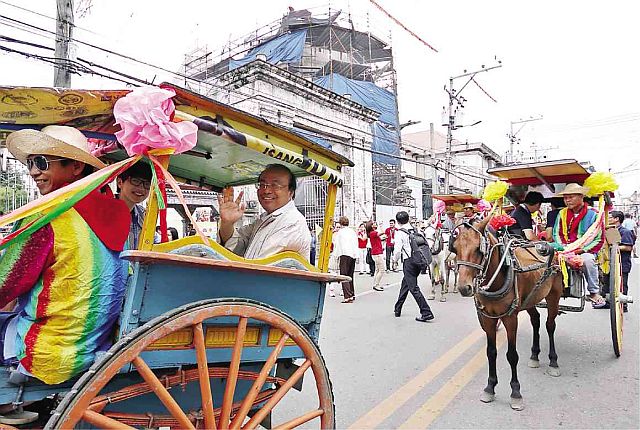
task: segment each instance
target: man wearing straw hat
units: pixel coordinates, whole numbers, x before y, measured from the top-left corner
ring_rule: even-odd
[[[470,223],[472,224],[481,220],[480,216],[476,213],[476,209],[474,205],[471,203],[466,203],[463,207],[464,219],[465,221]]]
[[[553,241],[555,249],[564,249],[565,245],[572,243],[582,237],[592,224],[596,222],[597,212],[584,201],[584,197],[588,189],[576,183],[568,183],[564,189],[555,195],[563,198],[566,208],[562,209],[556,219],[553,229]],[[585,275],[590,300],[594,308],[600,308],[606,306],[606,302],[600,294],[600,289],[598,279],[598,269],[596,263],[596,255],[604,243],[604,235],[600,233],[593,241],[587,244],[583,248],[575,250],[575,254],[580,255],[583,262],[582,270]]]
[[[19,234],[12,239],[0,263],[0,307],[18,299],[12,312],[0,313],[1,340],[3,345],[0,349],[3,365],[15,365],[22,374],[35,377],[49,384],[60,383],[86,370],[94,362],[97,352],[108,349],[112,327],[119,314],[127,277],[127,264],[119,258],[129,232],[130,216],[126,204],[114,198],[110,191],[94,190],[71,208],[53,217],[49,222],[30,234]],[[41,194],[46,195],[78,180],[105,166],[101,161],[89,153],[87,140],[79,130],[65,126],[47,126],[40,131],[25,129],[10,134],[7,139],[7,148],[14,157],[26,165]],[[44,215],[56,213],[58,205],[21,220],[17,230]],[[12,411],[0,408],[0,422],[11,423]]]

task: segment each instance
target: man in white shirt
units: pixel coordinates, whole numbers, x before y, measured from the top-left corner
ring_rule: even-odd
[[[279,164],[272,164],[267,166],[259,176],[259,181],[256,185],[259,202],[266,212],[252,223],[235,229],[235,223],[242,218],[246,207],[242,201],[243,192],[239,193],[238,197],[234,199],[234,190],[228,186],[218,197],[220,218],[218,241],[231,251],[248,259],[257,259],[267,257],[283,251],[295,251],[308,261],[310,253],[311,239],[305,218],[297,209],[293,201],[296,188],[296,180],[293,174],[286,166]]]
[[[412,228],[409,222],[409,214],[405,211],[401,211],[396,214],[396,219],[398,223],[395,238],[395,245],[393,259],[396,263],[402,256],[403,262],[403,277],[398,299],[394,307],[394,315],[400,318],[403,305],[409,292],[412,294],[420,310],[421,316],[414,318],[420,322],[426,322],[435,318],[418,285],[417,279],[422,269],[410,258],[412,254],[410,241],[408,231]]]

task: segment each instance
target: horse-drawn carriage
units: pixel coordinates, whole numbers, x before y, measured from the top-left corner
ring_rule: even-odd
[[[33,378],[25,378],[10,367],[0,368],[0,404],[35,402],[47,398],[55,400],[46,428],[162,428],[254,428],[260,425],[270,427],[272,419],[285,428],[308,426],[313,419],[321,429],[335,427],[333,396],[328,372],[317,344],[322,316],[326,283],[347,278],[327,273],[332,229],[324,228],[318,244],[319,256],[317,267],[309,264],[307,257],[289,251],[258,260],[245,260],[202,235],[188,236],[175,241],[153,244],[158,215],[166,208],[166,194],[151,192],[138,248],[123,252],[120,257],[129,261],[132,269],[119,318],[113,333],[114,343],[83,375],[57,385],[47,385]],[[165,169],[170,178],[217,192],[228,186],[255,184],[262,169],[273,162],[287,165],[296,177],[314,176],[325,180],[322,190],[326,198],[324,226],[331,223],[343,167],[353,165],[348,159],[299,135],[232,108],[174,86],[163,85],[175,93],[175,120],[192,121],[198,125],[196,146],[183,153],[171,155],[169,151],[149,151],[148,156]],[[113,163],[109,168],[126,163],[127,155],[117,143],[114,134],[120,129],[114,122],[114,103],[129,91],[88,91],[61,89],[1,87],[0,128],[3,133],[53,124],[70,125],[109,148],[105,157]],[[304,374],[316,389],[315,399],[309,406],[297,400],[291,388],[301,389]],[[296,412],[273,408],[293,396]],[[30,204],[31,209],[46,200],[46,196]],[[0,219],[5,225],[11,214]]]
[[[579,248],[589,240],[598,241],[604,236],[604,243],[598,254],[599,269],[609,288],[608,298],[610,303],[611,329],[614,352],[619,357],[622,344],[623,303],[631,303],[631,298],[622,294],[622,278],[618,231],[608,228],[608,213],[613,187],[604,180],[602,189],[594,185],[592,195],[598,203],[597,218],[581,238],[557,250],[547,242],[530,242],[508,234],[507,227],[512,220],[500,213],[504,195],[508,196],[516,205],[522,201],[527,191],[535,189],[545,192],[549,197],[561,191],[560,184],[576,183],[583,184],[591,178],[595,184],[596,175],[588,172],[574,159],[503,166],[489,169],[488,173],[509,183],[497,182],[487,187],[484,198],[494,203],[493,211],[480,223],[465,223],[453,244],[459,269],[458,288],[462,296],[473,296],[480,323],[487,335],[487,355],[489,363],[489,379],[481,397],[482,402],[490,402],[495,398],[494,388],[497,383],[496,364],[496,336],[497,322],[502,321],[507,332],[508,346],[507,357],[512,369],[511,390],[511,407],[517,410],[524,408],[516,370],[518,359],[516,348],[517,313],[525,309],[529,314],[534,333],[529,366],[539,367],[539,339],[540,315],[535,306],[544,301],[547,312],[546,328],[549,336],[549,375],[560,376],[555,348],[555,320],[560,311],[583,311],[585,298],[584,281],[579,270],[568,269],[568,259],[584,249]],[[576,297],[580,302],[580,306],[560,306],[561,297]]]
[[[620,235],[616,228],[610,225],[608,208],[612,205],[613,192],[606,191],[600,195],[593,195],[588,198],[592,204],[598,203],[600,196],[602,203],[598,209],[602,212],[604,234],[604,245],[598,253],[598,267],[600,284],[606,294],[609,303],[612,340],[615,356],[620,356],[622,345],[623,311],[623,305],[632,301],[632,297],[623,296],[621,264],[619,247]],[[570,183],[583,184],[592,175],[582,165],[575,160],[556,160],[544,162],[523,164],[488,169],[488,173],[508,182],[511,186],[514,196],[518,194],[518,187],[521,192],[535,187],[550,195],[560,191],[560,186]],[[582,271],[578,268],[567,267],[567,285],[563,292],[563,299],[576,298],[580,300],[579,305],[564,304],[559,306],[561,311],[574,312],[580,312],[584,310],[586,293],[585,279]],[[545,307],[546,303],[540,303],[539,307]]]

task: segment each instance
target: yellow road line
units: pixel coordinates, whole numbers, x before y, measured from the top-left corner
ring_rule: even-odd
[[[441,413],[446,407],[466,385],[476,374],[479,370],[487,366],[486,350],[482,349],[436,393],[425,403],[406,421],[398,428],[403,429],[426,429]],[[499,349],[506,341],[506,334],[503,329],[497,337],[496,344]]]
[[[477,329],[470,334],[427,367],[418,375],[396,391],[390,396],[377,405],[351,425],[348,429],[370,429],[374,428],[380,424],[420,391],[432,380],[461,355],[480,339],[485,337],[482,329]]]
[[[486,349],[482,349],[461,369],[450,379],[444,383],[443,387],[431,397],[410,417],[398,428],[402,429],[426,429],[442,412],[447,406],[478,372],[483,368],[487,367]],[[498,333],[496,339],[496,348],[500,349],[506,341],[506,331],[503,326]],[[522,312],[519,316],[519,323],[523,323],[529,314]]]

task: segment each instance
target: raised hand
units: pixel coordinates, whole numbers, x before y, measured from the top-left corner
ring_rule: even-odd
[[[221,223],[226,224],[233,224],[243,217],[245,210],[245,204],[242,200],[244,191],[240,192],[236,199],[234,196],[234,191],[232,187],[227,187],[223,189],[222,193],[218,195],[219,210]]]

